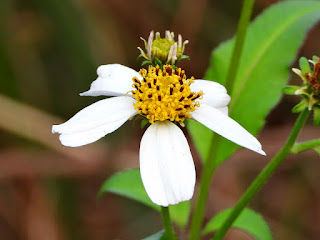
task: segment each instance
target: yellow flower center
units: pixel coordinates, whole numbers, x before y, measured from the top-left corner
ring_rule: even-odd
[[[137,101],[134,105],[134,107],[140,115],[145,116],[151,124],[155,121],[163,121],[167,120],[174,121],[181,123],[187,118],[191,117],[190,112],[194,111],[196,107],[199,107],[199,102],[195,101],[203,95],[202,91],[196,93],[191,91],[190,86],[193,82],[194,77],[187,79],[185,71],[180,68],[173,69],[171,65],[164,65],[161,70],[158,66],[154,67],[150,66],[148,70],[142,68],[139,73],[143,78],[142,82],[138,78],[133,78],[133,86],[135,90],[131,91],[133,96]]]

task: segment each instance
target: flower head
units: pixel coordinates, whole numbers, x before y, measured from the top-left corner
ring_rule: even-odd
[[[188,42],[188,40],[183,42],[181,35],[178,35],[178,43],[174,39],[174,33],[169,31],[165,31],[165,38],[161,38],[159,32],[156,33],[154,39],[154,33],[152,30],[147,41],[141,37],[145,44],[145,51],[138,47],[140,51],[142,57],[148,60],[143,63],[148,63],[153,65],[160,64],[169,64],[174,65],[178,62],[183,59],[188,58],[188,56],[184,55],[185,46]]]
[[[90,90],[79,95],[86,96],[95,96],[102,95],[115,97],[101,100],[83,109],[65,123],[52,126],[52,133],[60,133],[60,141],[64,146],[76,147],[91,143],[114,131],[134,116],[138,114],[148,119],[150,125],[143,135],[140,146],[140,172],[145,189],[151,200],[158,205],[167,206],[191,199],[194,190],[195,180],[195,168],[188,143],[183,133],[176,123],[183,125],[185,118],[191,118],[201,123],[210,129],[241,146],[245,147],[261,154],[265,155],[258,140],[232,119],[228,117],[228,105],[230,98],[223,86],[215,82],[211,81],[188,78],[184,70],[169,65],[150,67],[139,72],[119,64],[101,65],[97,71],[98,77],[91,85]]]
[[[308,60],[304,57],[300,58],[299,63],[301,70],[294,68],[292,69],[296,74],[300,76],[303,81],[303,83],[301,87],[290,86],[286,87],[285,92],[289,94],[293,94],[302,96],[303,98],[301,102],[293,108],[293,112],[299,112],[306,108],[310,110],[314,110],[314,121],[315,125],[320,125],[320,58],[315,56],[314,56],[312,60]],[[311,70],[310,66],[310,62],[313,67]]]
[[[319,93],[320,87],[320,59],[316,57],[315,56],[313,60],[307,60],[306,58],[302,57],[300,60],[300,66],[302,70],[294,68],[292,69],[296,74],[300,76],[303,81],[303,86],[299,89],[295,91],[296,96],[297,95],[302,95],[307,99],[308,103],[308,109],[310,110],[312,109],[314,105],[319,105],[320,103],[320,91]],[[312,72],[309,66],[309,61],[313,66],[313,70]]]
[[[183,124],[185,118],[191,118],[190,113],[196,109],[199,105],[198,99],[202,97],[203,93],[202,91],[196,92],[192,92],[190,86],[194,82],[194,78],[187,79],[185,72],[181,68],[173,69],[171,65],[164,65],[161,70],[159,66],[153,67],[150,66],[148,70],[142,68],[139,73],[143,78],[142,82],[137,78],[133,78],[133,86],[136,90],[131,91],[133,97],[137,102],[133,105],[139,114],[146,117],[150,123],[154,123],[156,121],[160,121],[169,120],[173,122],[175,121]]]

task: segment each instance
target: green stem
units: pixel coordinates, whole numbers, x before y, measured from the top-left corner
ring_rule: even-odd
[[[306,142],[296,144],[292,147],[291,152],[291,153],[296,154],[301,152],[304,151],[317,147],[319,147],[320,145],[320,139],[316,139],[318,140],[313,140]]]
[[[165,233],[168,240],[176,240],[176,236],[171,222],[169,210],[169,207],[161,207],[161,210],[163,222],[165,230]]]
[[[277,154],[262,171],[252,183],[233,209],[228,217],[224,222],[220,229],[216,233],[213,239],[216,240],[221,240],[225,235],[234,222],[246,206],[252,199],[265,183],[275,171],[287,156],[290,154],[292,146],[293,146],[299,133],[304,125],[309,114],[309,110],[305,108],[300,114],[293,128],[287,141],[281,150]]]
[[[215,133],[212,139],[207,161],[205,163],[204,169],[201,177],[199,190],[199,194],[197,199],[195,208],[194,213],[191,224],[189,240],[198,240],[199,238],[208,195],[212,177],[217,166],[216,162],[213,160],[216,154],[217,147],[218,148],[220,137]],[[230,95],[231,93],[233,84],[237,73],[240,60],[242,52],[244,41],[246,34],[254,3],[254,0],[244,0],[240,18],[237,30],[236,38],[231,60],[228,71],[226,87]]]
[[[244,1],[238,26],[236,36],[235,43],[231,60],[229,66],[227,78],[226,82],[226,86],[225,86],[230,96],[232,92],[232,88],[237,74],[240,61],[247,30],[251,16],[253,7],[255,1],[253,0],[244,0]]]

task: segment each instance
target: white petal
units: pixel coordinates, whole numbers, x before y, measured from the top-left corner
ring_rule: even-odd
[[[179,33],[178,38],[178,48],[182,49],[182,37]]]
[[[191,113],[192,118],[204,125],[213,131],[217,133],[231,141],[243,147],[247,148],[260,154],[265,155],[265,153],[262,149],[261,145],[258,140],[247,131],[240,125],[235,121],[220,111],[206,104],[199,105],[201,106]]]
[[[151,57],[152,45],[154,37],[154,31],[151,31],[148,39],[147,50],[147,55],[149,58],[150,60],[152,56]]]
[[[308,82],[308,79],[307,78],[300,69],[294,68],[292,68],[292,71],[301,77],[301,78],[304,82]]]
[[[133,78],[136,77],[141,80],[143,79],[140,74],[134,70],[128,67],[118,64],[110,64],[106,65],[99,66],[97,70],[98,78],[94,81],[93,81],[89,90],[80,94],[82,96],[98,96],[102,95],[107,96],[118,96],[127,95],[128,91],[132,90]]]
[[[226,106],[227,107],[215,108],[218,110],[223,113],[223,114],[228,115],[228,107]]]
[[[224,86],[218,83],[213,81],[203,80],[197,79],[190,85],[191,91],[196,92],[203,91],[204,94],[202,99],[198,100],[201,103],[199,104],[204,103],[216,108],[219,108],[224,107],[228,105],[230,101],[230,96],[228,95],[226,90]]]
[[[310,59],[307,61],[311,63],[311,64],[316,65],[318,63]]]
[[[60,140],[63,145],[73,147],[85,145],[93,142],[114,131],[124,124],[128,119],[132,117],[137,113],[133,106],[133,104],[136,100],[126,96],[122,96],[101,100],[83,109],[66,122],[62,124],[52,126],[52,133],[60,133]]]
[[[171,45],[170,49],[168,54],[167,63],[173,64],[177,59],[177,52],[178,46],[177,48],[177,44],[175,41],[175,43]]]
[[[145,188],[148,195],[153,202],[158,205],[165,206],[177,204],[180,202],[190,200],[193,194],[195,182],[195,170],[192,157],[188,143],[183,133],[178,126],[168,121],[156,122],[147,129],[142,138],[140,148],[140,167],[141,177]]]

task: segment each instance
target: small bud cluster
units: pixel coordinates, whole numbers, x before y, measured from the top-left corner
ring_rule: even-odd
[[[300,76],[303,81],[302,87],[294,86],[289,86],[285,87],[284,92],[288,94],[293,94],[302,96],[303,100],[293,108],[293,112],[299,112],[307,108],[314,111],[314,121],[315,125],[320,125],[320,57],[314,56],[312,60],[308,60],[304,57],[300,58],[299,63],[301,69],[292,68],[293,72]],[[310,63],[313,66],[310,69]]]
[[[165,31],[165,38],[161,38],[158,31],[155,35],[152,30],[147,41],[145,39],[141,38],[144,42],[145,46],[145,51],[138,47],[140,51],[140,56],[146,59],[141,65],[149,64],[154,66],[158,65],[161,66],[165,64],[176,65],[180,60],[185,59],[189,59],[189,57],[183,54],[185,49],[185,45],[189,42],[187,40],[183,42],[180,33],[178,36],[178,43],[174,39],[174,33],[169,31]]]

